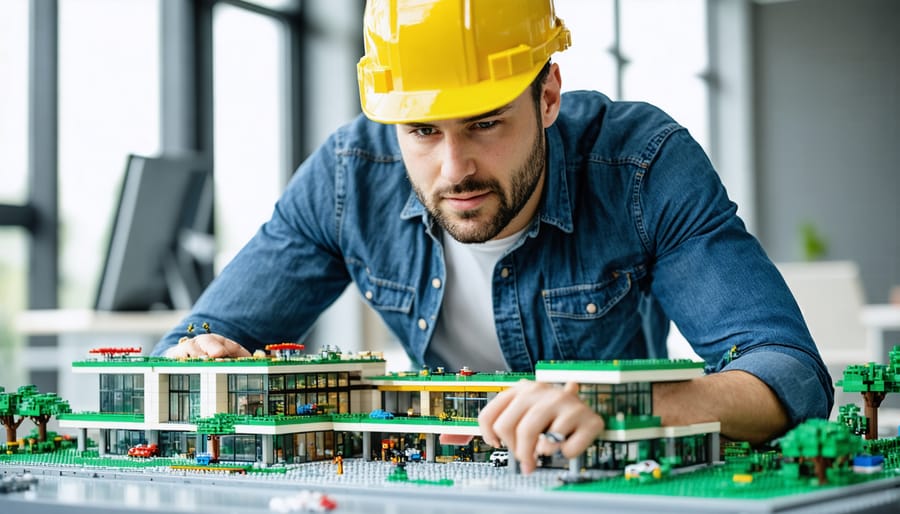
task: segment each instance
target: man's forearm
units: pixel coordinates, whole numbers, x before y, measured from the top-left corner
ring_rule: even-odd
[[[663,425],[681,425],[712,421],[720,421],[722,435],[732,440],[747,441],[756,444],[765,442],[781,434],[788,427],[788,416],[780,401],[766,384],[754,376],[744,371],[727,371],[709,375],[686,382],[658,383],[654,385],[653,394],[654,414],[661,416]]]

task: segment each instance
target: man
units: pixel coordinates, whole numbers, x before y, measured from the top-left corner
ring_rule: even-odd
[[[644,104],[614,102],[593,91],[561,95],[561,72],[549,55],[568,46],[570,37],[549,0],[487,2],[370,0],[365,17],[366,54],[358,65],[363,116],[339,130],[299,168],[267,223],[206,291],[184,323],[209,322],[214,333],[187,339],[179,328],[167,335],[153,352],[170,356],[240,356],[267,343],[300,338],[351,281],[397,336],[414,362],[458,368],[531,370],[536,360],[664,357],[667,325],[673,319],[713,373],[692,381],[654,387],[654,409],[667,425],[719,420],[725,437],[762,443],[805,418],[828,416],[833,399],[830,379],[786,285],[757,242],[745,229],[705,155],[685,130],[660,111]],[[568,458],[580,453],[603,427],[603,420],[577,398],[577,383],[562,387],[524,382],[495,397],[478,418],[487,443],[508,446],[526,473],[535,468],[535,455],[561,450]],[[566,436],[562,442],[540,436],[548,431]]]

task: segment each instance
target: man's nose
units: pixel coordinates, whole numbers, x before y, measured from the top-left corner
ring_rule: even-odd
[[[476,169],[475,163],[468,146],[462,137],[447,136],[444,142],[443,157],[441,165],[441,176],[447,181],[452,184],[457,184],[463,181],[467,177],[475,173]]]

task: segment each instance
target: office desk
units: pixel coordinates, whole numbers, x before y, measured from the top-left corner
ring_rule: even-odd
[[[860,318],[866,329],[867,347],[870,353],[868,360],[881,363],[886,363],[888,349],[885,346],[885,332],[892,331],[900,331],[900,305],[892,304],[876,304],[864,306]]]
[[[98,410],[98,399],[95,394],[79,395],[76,391],[96,391],[96,377],[74,374],[70,372],[71,362],[86,359],[90,349],[98,347],[141,347],[144,354],[148,353],[161,336],[177,325],[187,312],[182,311],[110,312],[81,309],[64,310],[32,310],[21,313],[14,321],[14,330],[21,335],[30,336],[54,335],[58,337],[57,346],[29,346],[24,349],[23,366],[26,371],[49,371],[57,373],[56,389],[45,391],[61,393],[70,403],[73,410],[78,411]]]
[[[70,309],[68,310],[32,310],[21,313],[15,320],[15,330],[26,335],[54,335],[67,334],[128,336],[133,334],[140,336],[159,336],[173,327],[186,315],[185,311],[112,312],[83,309]]]

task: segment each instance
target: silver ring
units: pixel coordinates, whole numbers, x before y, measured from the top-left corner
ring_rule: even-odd
[[[547,431],[543,433],[542,432],[542,436],[549,441],[553,443],[560,443],[565,442],[566,436],[557,432],[551,431]]]

